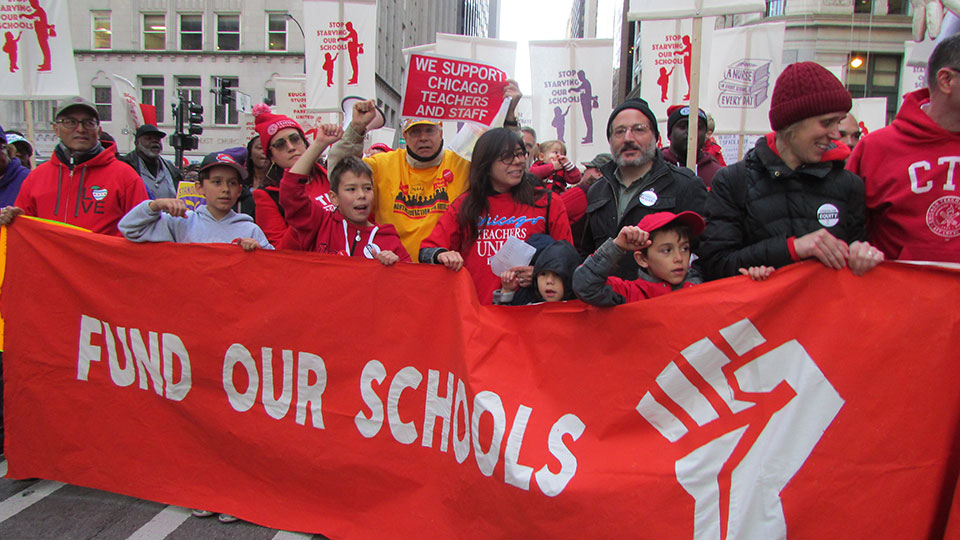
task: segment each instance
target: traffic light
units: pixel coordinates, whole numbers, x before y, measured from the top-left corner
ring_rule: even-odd
[[[188,103],[188,124],[187,133],[191,135],[199,135],[203,133],[203,129],[200,125],[203,120],[202,113],[203,115],[203,106],[195,103]]]

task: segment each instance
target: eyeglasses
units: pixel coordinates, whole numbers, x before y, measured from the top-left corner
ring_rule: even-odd
[[[522,161],[526,159],[528,153],[524,150],[519,150],[514,153],[506,152],[500,155],[498,159],[505,165],[510,165],[517,159]]]
[[[284,150],[288,144],[293,147],[306,141],[297,133],[293,133],[288,136],[289,137],[276,139],[270,143],[270,147],[275,150],[280,151]]]
[[[70,130],[76,129],[81,124],[85,129],[92,129],[99,125],[99,121],[97,119],[91,118],[80,120],[70,117],[66,117],[55,120],[57,123]]]
[[[622,139],[631,131],[637,135],[644,135],[651,131],[649,126],[642,124],[637,124],[629,127],[622,126],[615,128],[612,133],[612,137],[616,139]]]

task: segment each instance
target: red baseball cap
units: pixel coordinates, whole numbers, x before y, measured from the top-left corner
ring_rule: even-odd
[[[702,233],[705,227],[705,221],[698,213],[690,211],[685,211],[678,214],[670,212],[659,212],[648,215],[641,219],[637,226],[644,231],[651,232],[675,221],[679,221],[691,228],[693,236],[697,236]]]

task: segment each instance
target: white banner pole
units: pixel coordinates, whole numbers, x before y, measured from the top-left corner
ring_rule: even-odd
[[[697,168],[697,148],[699,120],[699,107],[700,79],[702,44],[702,17],[693,17],[691,65],[689,110],[688,121],[687,154],[686,167],[696,172]]]

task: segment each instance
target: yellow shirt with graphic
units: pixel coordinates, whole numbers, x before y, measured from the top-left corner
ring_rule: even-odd
[[[378,224],[392,224],[397,230],[403,244],[413,261],[417,261],[421,242],[430,234],[440,217],[460,194],[466,190],[470,162],[451,151],[445,150],[441,163],[436,167],[417,169],[409,166],[405,148],[390,152],[377,154],[363,159],[371,167],[377,194],[376,219]]]

